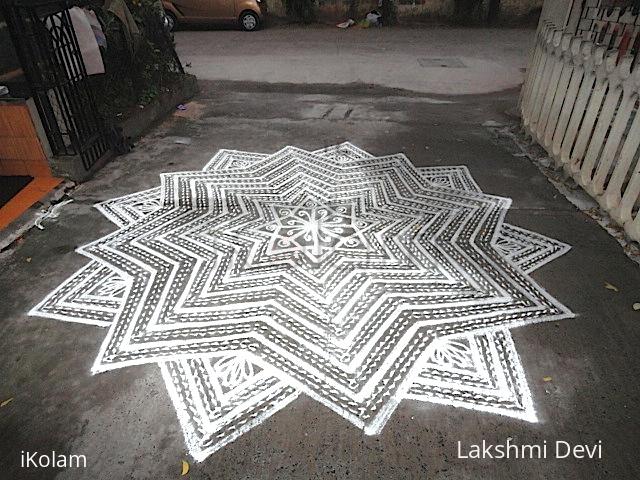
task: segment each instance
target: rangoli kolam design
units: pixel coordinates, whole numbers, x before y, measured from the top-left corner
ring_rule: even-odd
[[[369,434],[378,434],[401,400],[410,399],[475,409],[536,422],[536,413],[509,328],[573,316],[570,311],[547,293],[528,274],[568,251],[568,245],[503,222],[511,200],[483,193],[465,167],[416,167],[402,154],[376,157],[348,143],[310,152],[289,146],[271,155],[222,149],[202,170],[162,174],[160,187],[109,200],[95,205],[119,230],[77,250],[91,261],[50,294],[29,314],[105,327],[108,331],[91,371],[97,373],[139,364],[158,363],[177,412],[191,456],[200,461],[258,424],[302,394],[312,397]]]

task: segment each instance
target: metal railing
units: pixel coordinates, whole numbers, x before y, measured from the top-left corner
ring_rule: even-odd
[[[634,67],[635,54],[629,51],[624,52],[607,44],[599,45],[596,38],[586,40],[556,27],[550,23],[544,23],[539,29],[526,80],[521,93],[520,107],[524,129],[543,146],[555,161],[555,167],[563,169],[597,201],[625,230],[632,239],[640,242],[640,216],[638,212],[640,201],[640,166],[638,160],[640,141],[640,117],[638,110],[640,91],[640,67]]]
[[[68,10],[75,3],[64,0],[56,0],[24,3],[19,0],[14,0],[3,4],[3,11],[19,58],[30,88],[52,151],[54,155],[79,155],[85,169],[89,170],[97,160],[110,151],[109,131],[105,126],[96,108],[94,97]]]

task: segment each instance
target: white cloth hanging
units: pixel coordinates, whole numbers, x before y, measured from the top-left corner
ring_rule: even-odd
[[[90,24],[97,42],[100,47],[107,48],[107,41],[104,32],[95,12],[86,8],[82,8]]]
[[[94,32],[87,16],[82,8],[74,7],[69,10],[70,16],[80,49],[81,55],[88,75],[101,74],[105,72],[104,66],[101,54]]]

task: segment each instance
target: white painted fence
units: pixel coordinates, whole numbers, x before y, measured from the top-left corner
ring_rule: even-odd
[[[640,92],[640,67],[632,69],[633,56],[625,54],[621,55],[617,49],[611,50],[565,32],[546,22],[539,28],[528,74],[521,93],[520,106],[524,128],[554,158],[556,168],[565,170],[621,225],[632,239],[640,241],[640,216],[637,211],[640,200],[640,166],[638,160],[640,140],[640,116],[638,112],[638,100]]]

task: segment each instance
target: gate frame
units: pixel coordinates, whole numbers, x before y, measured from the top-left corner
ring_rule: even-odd
[[[26,2],[19,0],[9,0],[1,4],[10,34],[42,123],[52,154],[67,163],[79,163],[72,158],[79,158],[85,177],[95,164],[104,162],[113,155],[112,142],[114,131],[106,126],[97,109],[94,98],[95,93],[91,87],[69,12],[72,7],[88,5],[88,1],[54,0],[42,0],[34,2]],[[72,170],[78,170],[76,165]]]

